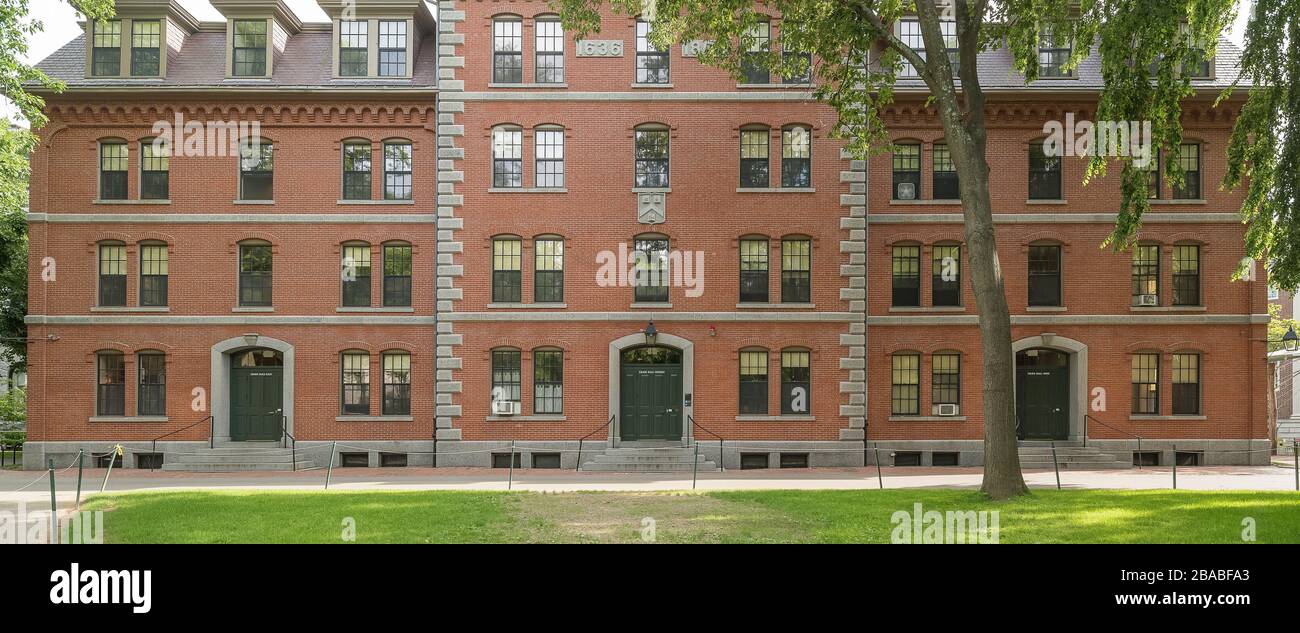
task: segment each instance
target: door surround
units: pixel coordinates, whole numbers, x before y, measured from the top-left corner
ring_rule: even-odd
[[[1037,348],[1049,349],[1064,352],[1069,355],[1071,373],[1069,402],[1071,406],[1068,441],[1082,441],[1084,437],[1084,416],[1089,411],[1088,374],[1088,349],[1086,345],[1078,341],[1050,333],[1044,333],[1037,336],[1031,336],[1013,342],[1012,349],[1014,366],[1014,355],[1022,351]],[[1014,394],[1015,382],[1013,380],[1013,397],[1019,397]]]
[[[214,441],[221,443],[231,442],[230,423],[231,355],[244,350],[263,348],[279,351],[283,358],[283,378],[282,393],[284,413],[288,432],[292,435],[294,428],[294,346],[284,341],[265,336],[247,335],[225,340],[215,344],[211,349],[211,387],[209,395],[209,407],[214,420]]]
[[[610,446],[616,447],[621,444],[620,426],[622,421],[620,413],[621,397],[621,356],[623,351],[630,348],[644,346],[647,340],[644,333],[635,333],[611,341],[609,345],[608,368],[608,416],[616,419],[610,427],[607,437]],[[656,346],[672,347],[682,351],[682,387],[683,397],[687,394],[693,394],[693,371],[694,365],[693,344],[690,340],[660,331],[657,335]],[[690,422],[690,418],[693,414],[693,401],[691,406],[684,406],[682,419],[683,429],[682,446],[689,446],[693,438],[693,426]]]

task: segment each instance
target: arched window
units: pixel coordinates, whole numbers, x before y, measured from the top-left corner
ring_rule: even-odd
[[[411,200],[413,196],[413,146],[409,140],[399,139],[393,139],[384,142],[384,200]]]
[[[932,415],[945,416],[952,416],[959,415],[961,403],[961,356],[959,352],[953,351],[942,351],[934,353],[931,357],[932,373]]]
[[[897,243],[892,246],[891,258],[892,278],[891,282],[892,294],[891,307],[921,307],[921,285],[920,281],[921,263],[921,245],[914,243]]]
[[[522,240],[514,236],[500,236],[492,239],[492,302],[497,303],[522,303]]]
[[[564,240],[558,236],[540,236],[535,239],[534,299],[535,303],[560,303],[564,301]]]
[[[769,410],[768,405],[769,373],[768,369],[769,359],[768,350],[761,348],[742,349],[739,356],[739,413],[743,415],[767,415]]]
[[[563,363],[563,351],[558,349],[547,349],[534,350],[533,354],[534,376],[534,414],[563,414],[563,384],[564,380]]]
[[[239,306],[244,307],[268,307],[272,305],[272,286],[273,256],[271,244],[257,240],[251,240],[239,244]]]
[[[961,245],[954,243],[940,243],[933,246],[932,261],[932,304],[937,307],[953,307],[961,305]]]
[[[412,285],[413,253],[412,246],[405,242],[392,242],[384,244],[383,251],[383,307],[410,307],[412,303]]]
[[[368,352],[361,350],[350,350],[342,353],[340,358],[341,372],[341,411],[343,415],[370,415],[370,358]]]
[[[522,128],[515,126],[504,125],[494,128],[492,133],[493,171],[493,188],[518,188],[523,186],[522,153]]]
[[[811,351],[801,348],[787,348],[782,351],[781,372],[782,393],[781,398],[782,414],[789,415],[809,415],[811,411]]]
[[[670,131],[667,126],[652,124],[639,126],[634,130],[635,178],[634,186],[638,188],[661,189],[670,187]]]
[[[1059,243],[1037,242],[1028,247],[1028,306],[1033,307],[1062,307],[1062,248]]]
[[[535,129],[535,186],[539,188],[563,188],[565,184],[565,149],[564,128],[556,126],[545,126]]]
[[[521,351],[513,348],[499,348],[491,351],[491,391],[492,413],[499,413],[507,412],[502,408],[510,406],[517,407],[521,401]]]
[[[782,188],[811,188],[811,130],[808,126],[796,125],[784,127],[782,133]]]
[[[891,415],[904,416],[912,416],[919,415],[920,409],[920,377],[921,355],[917,352],[895,352],[891,358]]]
[[[563,83],[565,78],[564,57],[564,31],[558,15],[538,16],[535,20],[535,82],[541,84],[556,84]]]
[[[1049,153],[1045,146],[1045,141],[1039,140],[1030,143],[1028,147],[1028,174],[1029,190],[1028,195],[1030,200],[1063,200],[1062,185],[1062,158],[1054,152]]]
[[[669,300],[670,269],[669,265],[670,241],[665,235],[641,235],[634,239],[634,302],[643,303],[663,303]]]
[[[1172,270],[1173,284],[1173,305],[1178,306],[1201,306],[1201,248],[1199,244],[1191,243],[1180,243],[1173,246]]]
[[[169,200],[169,164],[171,149],[163,138],[145,140],[140,142],[141,157],[140,196],[142,200]]]
[[[766,188],[770,186],[770,131],[767,127],[754,126],[740,129],[740,188]]]
[[[129,146],[125,140],[117,139],[106,139],[99,142],[99,170],[100,176],[99,199],[106,200],[128,200]]]
[[[370,244],[363,242],[350,242],[344,244],[341,249],[341,257],[342,303],[343,307],[369,307],[371,303],[372,271],[371,248]]]
[[[140,271],[139,304],[143,307],[160,307],[168,305],[169,255],[167,244],[160,242],[151,242],[140,243]]]
[[[1202,198],[1201,185],[1201,145],[1197,143],[1185,143],[1180,145],[1178,163],[1180,170],[1183,174],[1183,182],[1181,186],[1177,185],[1173,186],[1173,198],[1181,200],[1194,200]]]
[[[893,184],[893,200],[919,200],[921,196],[920,186],[921,182],[921,146],[919,142],[907,141],[902,141],[894,143],[892,158]]]
[[[126,291],[127,274],[126,267],[126,245],[120,242],[103,242],[98,245],[98,307],[123,307],[127,306]]]
[[[411,414],[411,356],[409,352],[401,351],[389,351],[382,354],[383,369],[383,391],[382,414],[388,416],[405,416]]]
[[[769,280],[770,265],[769,260],[769,239],[765,236],[749,236],[741,239],[739,243],[740,259],[740,302],[765,303],[770,301]]]
[[[343,146],[343,180],[342,184],[344,200],[369,200],[372,196],[372,147],[370,141],[358,139],[345,142]]]
[[[782,303],[811,303],[811,254],[812,242],[810,238],[803,236],[789,236],[782,239],[782,269],[781,273]]]
[[[1131,270],[1132,286],[1132,305],[1151,307],[1160,306],[1160,243],[1141,243],[1133,247]]]
[[[952,159],[951,151],[947,143],[934,143],[932,153],[933,166],[932,183],[932,195],[935,200],[958,200],[960,196],[959,182],[955,164]]]
[[[137,353],[137,374],[138,378],[137,397],[137,413],[141,416],[166,416],[166,358],[163,352],[155,350],[148,350]]]
[[[493,83],[504,84],[517,84],[523,82],[522,52],[522,20],[516,16],[499,16],[493,20]]]
[[[97,374],[96,416],[125,416],[125,362],[123,353],[115,350],[107,350],[96,353]]]
[[[1173,415],[1201,415],[1202,354],[1194,351],[1184,351],[1173,354],[1172,359],[1173,404],[1172,411]]]
[[[1132,406],[1131,413],[1139,415],[1158,415],[1160,410],[1160,372],[1161,356],[1158,351],[1142,351],[1132,355],[1131,362]]]
[[[270,140],[262,138],[243,140],[240,150],[240,199],[246,201],[273,201],[273,184],[274,146]]]

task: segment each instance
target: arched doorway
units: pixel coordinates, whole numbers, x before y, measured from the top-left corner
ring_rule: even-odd
[[[281,439],[284,420],[284,356],[276,350],[265,348],[256,348],[238,351],[230,355],[230,434],[232,441],[272,441]]]
[[[1069,440],[1072,415],[1071,398],[1071,356],[1067,352],[1045,348],[1030,348],[1018,352],[1016,356],[1016,398],[1018,429],[1018,437],[1023,440]]]
[[[234,377],[240,373],[278,373],[281,379],[279,385],[280,407],[268,407],[258,404],[255,408],[282,409],[274,418],[276,435],[269,439],[281,439],[280,427],[282,423],[289,434],[294,434],[295,348],[289,342],[253,333],[216,342],[211,349],[211,391],[206,396],[213,419],[214,440],[219,445],[238,439],[233,431],[234,413],[231,406],[245,397],[233,393]],[[270,413],[261,413],[260,427],[269,424]],[[264,392],[258,395],[269,399],[273,393]],[[248,378],[270,379],[270,376],[248,376]],[[270,435],[263,429],[258,435]],[[254,407],[249,400],[250,410]],[[246,354],[253,351],[252,357]],[[248,392],[250,398],[255,394]]]
[[[681,350],[664,346],[643,346],[622,350],[620,358],[620,441],[680,441],[683,437],[683,354]]]

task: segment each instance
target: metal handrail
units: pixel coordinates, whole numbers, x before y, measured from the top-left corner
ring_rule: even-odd
[[[596,428],[586,435],[580,438],[579,443],[579,447],[577,455],[577,462],[575,466],[575,471],[580,471],[582,462],[582,456],[585,440],[591,437],[602,430],[608,431],[616,419],[616,414],[612,416],[606,424]]]
[[[214,439],[215,431],[214,427],[215,421],[214,416],[210,415],[195,423],[185,427],[151,439],[151,453],[156,453],[156,442],[161,439],[174,435],[208,422],[210,427],[210,449],[214,448]]]
[[[719,460],[718,465],[721,471],[725,473],[725,467],[724,438],[719,434],[698,423],[693,417],[693,415],[688,414],[688,421],[692,424],[693,428],[698,428],[717,438],[719,442]]]
[[[287,416],[282,416],[282,448],[291,448],[292,463],[291,470],[296,473],[296,438],[287,431]]]
[[[1084,422],[1085,426],[1084,431],[1083,443],[1085,447],[1087,446],[1088,432],[1088,421],[1091,420],[1104,427],[1129,436],[1137,440],[1137,452],[1142,453],[1142,443],[1143,437],[1139,435],[1111,426],[1092,416],[1085,413],[1084,418]],[[1141,468],[1141,462],[1139,459],[1137,467]]]

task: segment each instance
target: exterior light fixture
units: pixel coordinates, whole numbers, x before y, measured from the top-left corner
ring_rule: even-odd
[[[1294,327],[1290,327],[1282,339],[1282,341],[1286,350],[1294,352],[1300,345],[1300,335],[1298,335]]]
[[[657,338],[657,330],[652,319],[650,320],[646,328],[643,332],[645,336],[646,344],[652,346],[656,344]]]

